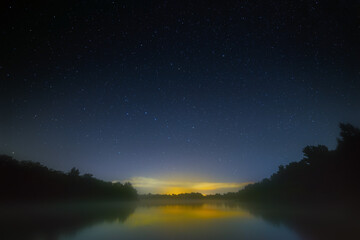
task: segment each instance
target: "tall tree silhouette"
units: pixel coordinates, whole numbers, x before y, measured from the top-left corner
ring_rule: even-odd
[[[303,150],[304,158],[298,162],[292,162],[284,166],[280,165],[277,172],[272,175],[269,179],[264,179],[260,182],[247,186],[238,193],[238,197],[243,200],[262,201],[322,201],[325,199],[329,201],[356,201],[360,200],[360,186],[359,182],[360,160],[360,129],[357,128],[350,124],[340,123],[340,138],[338,138],[338,144],[336,149],[331,151],[324,145],[310,146],[306,146]]]

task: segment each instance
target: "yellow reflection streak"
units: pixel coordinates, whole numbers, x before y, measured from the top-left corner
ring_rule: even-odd
[[[136,227],[148,225],[157,225],[161,224],[167,227],[175,227],[181,225],[192,225],[196,223],[204,223],[208,221],[219,219],[230,218],[252,218],[252,215],[245,211],[239,208],[227,208],[223,206],[218,207],[220,206],[205,204],[199,206],[189,205],[166,205],[147,208],[143,207],[138,208],[134,214],[130,216],[125,223],[127,225],[131,227]]]

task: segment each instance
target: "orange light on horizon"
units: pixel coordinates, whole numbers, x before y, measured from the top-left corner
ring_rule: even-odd
[[[192,189],[185,188],[179,187],[172,187],[164,190],[164,194],[173,195],[171,194],[179,195],[177,194],[187,193],[191,193],[192,191]]]
[[[231,182],[219,182],[197,181],[192,181],[194,182],[188,180],[184,181],[178,180],[166,180],[151,178],[139,177],[135,177],[130,179],[126,180],[132,183],[135,188],[137,189],[140,194],[145,194],[149,193],[158,194],[176,194],[197,192],[206,195],[218,193],[235,192],[241,189],[252,182],[245,182],[241,183]]]

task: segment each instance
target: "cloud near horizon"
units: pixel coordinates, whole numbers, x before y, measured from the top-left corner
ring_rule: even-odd
[[[205,194],[210,194],[231,192],[235,192],[241,189],[252,182],[235,183],[236,182],[217,182],[195,181],[184,181],[162,180],[153,178],[141,177],[133,177],[124,181],[127,182],[131,182],[133,186],[137,189],[140,194],[145,194],[149,193],[158,194],[174,194],[194,192],[199,192]],[[118,179],[112,182],[119,182]]]

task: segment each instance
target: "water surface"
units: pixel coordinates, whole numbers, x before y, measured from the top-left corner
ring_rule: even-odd
[[[120,203],[116,202],[45,204],[25,204],[14,206],[2,206],[0,217],[0,239],[48,239],[71,240],[85,240],[100,239],[104,240],[121,239],[239,239],[285,239],[289,240],[302,239],[358,239],[359,222],[353,214],[343,209],[336,209],[328,207],[280,207],[243,204],[232,201],[193,201],[142,201],[135,203]]]

